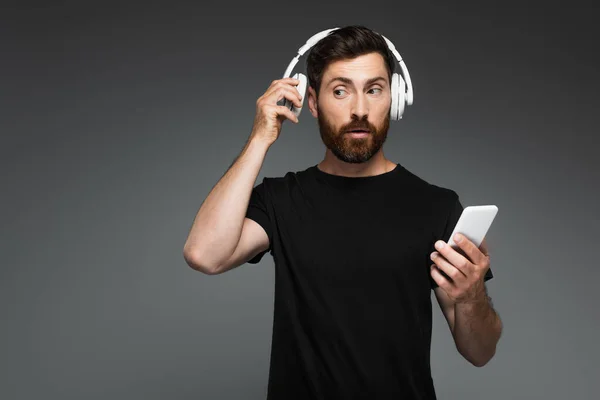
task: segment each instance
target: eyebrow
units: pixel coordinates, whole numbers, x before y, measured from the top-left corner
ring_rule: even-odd
[[[327,83],[326,87],[330,85],[335,81],[339,81],[343,82],[347,84],[352,84],[352,80],[346,77],[334,77]],[[366,85],[369,85],[377,81],[382,80],[386,82],[388,81],[384,78],[385,77],[379,76],[377,77],[371,78],[366,81]]]

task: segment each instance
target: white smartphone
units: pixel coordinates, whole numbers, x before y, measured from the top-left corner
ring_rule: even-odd
[[[498,211],[498,207],[494,205],[482,205],[478,206],[469,206],[465,207],[448,241],[449,245],[457,250],[458,246],[454,241],[454,235],[457,233],[461,233],[474,243],[479,248]]]

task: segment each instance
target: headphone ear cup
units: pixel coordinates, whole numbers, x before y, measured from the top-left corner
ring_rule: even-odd
[[[402,118],[402,116],[404,112],[406,103],[406,84],[402,76],[398,75],[398,82],[397,86],[398,96],[398,103],[397,120],[403,119]]]
[[[391,88],[391,98],[390,117],[393,121],[398,119],[398,113],[397,115],[398,107],[398,75],[399,74],[395,73],[392,75]]]
[[[292,102],[285,98],[284,106],[289,108],[298,118],[302,110],[305,94],[307,87],[307,78],[304,74],[300,73],[296,73],[291,77],[300,81],[296,88],[302,98],[300,107],[296,107]]]

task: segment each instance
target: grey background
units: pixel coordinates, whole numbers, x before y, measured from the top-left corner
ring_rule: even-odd
[[[0,113],[2,194],[0,211],[2,218],[0,296],[0,399],[58,398],[63,399],[263,399],[266,391],[272,325],[274,268],[271,256],[254,266],[247,264],[220,276],[206,276],[187,267],[181,252],[194,217],[204,198],[241,150],[251,130],[256,100],[274,79],[280,78],[298,48],[313,34],[330,27],[361,23],[389,37],[406,61],[415,87],[414,105],[406,110],[404,121],[392,122],[384,154],[432,183],[457,190],[464,205],[496,204],[500,211],[488,235],[495,277],[487,286],[505,326],[495,357],[483,368],[474,368],[458,354],[435,299],[431,368],[439,399],[593,399],[599,370],[597,287],[599,278],[595,239],[598,230],[599,162],[597,158],[598,60],[592,5],[520,2],[447,4],[421,1],[417,4],[362,2],[328,5],[324,2],[233,5],[228,2],[179,5],[82,5],[78,3],[1,9]],[[286,123],[278,141],[271,147],[259,176],[278,176],[319,163],[325,153],[315,120],[305,108],[298,125]],[[294,71],[305,71],[303,56]]]

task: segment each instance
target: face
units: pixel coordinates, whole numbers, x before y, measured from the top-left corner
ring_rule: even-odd
[[[324,71],[318,101],[313,88],[309,88],[309,101],[311,112],[317,117],[322,141],[331,152],[340,160],[349,163],[364,163],[380,150],[386,139],[390,120],[391,90],[384,58],[378,53],[370,53],[350,60],[342,60],[330,63]],[[352,130],[363,130],[363,134],[351,134]]]

